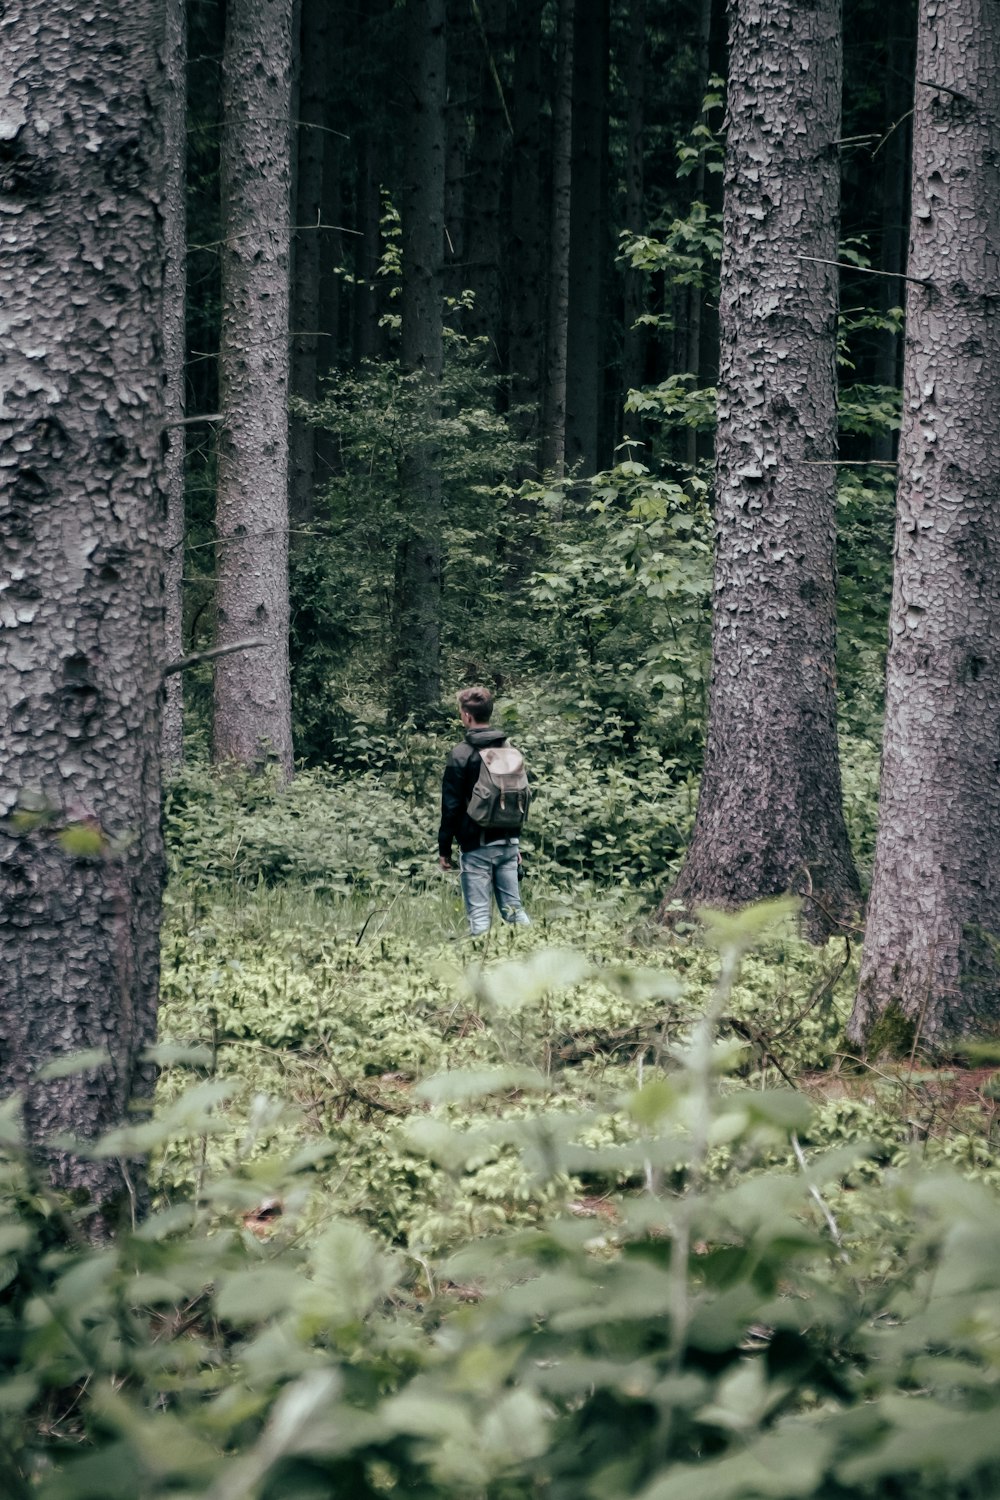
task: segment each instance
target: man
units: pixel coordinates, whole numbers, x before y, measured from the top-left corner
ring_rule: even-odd
[[[470,936],[478,936],[491,928],[493,896],[504,920],[512,925],[527,925],[530,920],[522,905],[518,886],[519,840],[508,828],[485,828],[471,819],[467,809],[478,779],[481,764],[480,749],[506,744],[506,734],[488,726],[494,704],[490,690],[478,685],[461,690],[457,696],[461,721],[466,730],[465,739],[452,750],[445,765],[442,786],[442,814],[438,840],[440,868],[452,870],[452,845],[456,838],[460,849],[459,871]]]

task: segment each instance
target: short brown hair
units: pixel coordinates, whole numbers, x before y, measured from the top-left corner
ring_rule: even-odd
[[[491,716],[493,708],[493,697],[489,689],[479,685],[475,685],[460,690],[457,695],[457,700],[460,708],[466,712],[478,723],[487,723]]]

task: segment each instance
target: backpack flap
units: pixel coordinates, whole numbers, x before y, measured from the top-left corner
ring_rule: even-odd
[[[513,833],[520,829],[526,819],[531,795],[523,757],[513,745],[507,745],[483,748],[479,753],[481,761],[479,774],[467,808],[469,818],[483,828],[506,829]]]

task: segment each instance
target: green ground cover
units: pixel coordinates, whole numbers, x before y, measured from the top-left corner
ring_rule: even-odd
[[[1,1117],[0,1494],[58,1500],[190,1497],[304,1500],[330,1496],[754,1500],[756,1496],[993,1498],[1000,1470],[1000,1175],[989,1069],[927,1067],[921,1057],[863,1069],[843,1052],[842,1034],[857,968],[851,933],[816,951],[798,941],[788,910],[771,908],[668,936],[649,921],[653,891],[627,838],[658,837],[678,803],[609,832],[599,879],[546,845],[542,812],[525,887],[533,928],[465,941],[457,884],[434,866],[432,777],[417,796],[409,770],[302,777],[287,790],[190,773],[167,800],[172,870],[164,938],[161,1076],[156,1111],[98,1149],[151,1154],[152,1214],[110,1247],[94,1248],[18,1153],[13,1113]]]

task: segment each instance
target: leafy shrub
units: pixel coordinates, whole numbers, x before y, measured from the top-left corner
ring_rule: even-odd
[[[367,891],[426,873],[430,869],[435,830],[433,815],[425,804],[419,810],[396,792],[403,773],[393,777],[374,772],[356,775],[349,781],[320,771],[301,772],[287,787],[268,777],[256,778],[236,773],[218,773],[196,763],[167,785],[165,805],[166,834],[173,870],[190,885],[243,887],[291,880],[331,894]]]
[[[286,1110],[262,1098],[192,1190],[107,1247],[92,1246],[20,1152],[12,1104],[0,1109],[0,1234],[5,1282],[0,1304],[0,1483],[13,1500],[159,1500],[180,1494],[214,1500],[304,1500],[336,1493],[373,1497],[392,1490],[436,1500],[526,1500],[539,1494],[654,1500],[862,1499],[983,1500],[995,1494],[1000,1452],[997,1370],[1000,1210],[995,1192],[947,1171],[904,1170],[844,1194],[864,1147],[810,1148],[815,1117],[802,1093],[730,1080],[745,1054],[717,1036],[735,1004],[741,954],[774,912],[714,922],[722,969],[715,987],[645,1059],[640,1082],[614,1071],[566,1092],[578,1065],[517,1061],[580,991],[603,990],[609,1017],[654,1000],[667,1012],[678,1000],[669,974],[602,969],[562,951],[471,972],[468,992],[492,1066],[457,1065],[418,1086],[405,1132],[409,1154],[447,1186],[511,1152],[537,1207],[531,1225],[479,1240],[443,1259],[429,1250],[393,1251],[328,1205],[329,1140],[275,1149],[291,1126]],[[227,1082],[215,1079],[165,1094],[155,1120],[119,1131],[95,1149],[113,1155],[221,1139]],[[625,1179],[628,1190],[568,1196],[564,1185],[599,1176]],[[893,1239],[893,1258],[851,1232],[866,1216]],[[186,1065],[205,1067],[205,1053],[185,1053]],[[600,1118],[619,1120],[611,1139]]]

